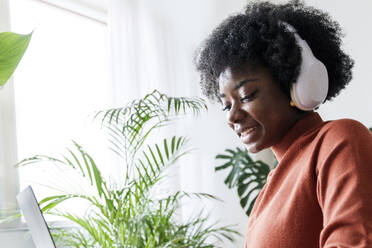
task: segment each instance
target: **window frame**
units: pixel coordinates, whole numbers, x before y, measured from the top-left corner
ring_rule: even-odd
[[[17,147],[16,124],[14,91],[13,82],[13,78],[10,78],[7,84],[0,89],[0,148],[1,146],[0,155],[0,173],[4,175],[0,183],[0,209],[7,208],[11,213],[17,205],[15,197],[19,190],[18,170],[14,166],[17,161]],[[11,28],[10,23],[10,15],[9,0],[0,0],[0,32],[10,31]],[[6,223],[0,224],[0,228],[10,228],[18,225],[17,221],[10,223]],[[8,215],[7,211],[0,210],[0,216]]]
[[[35,0],[37,1],[57,7],[68,11],[81,16],[97,21],[102,23],[107,24],[108,0]]]

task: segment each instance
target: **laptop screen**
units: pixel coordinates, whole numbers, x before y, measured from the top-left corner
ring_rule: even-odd
[[[28,187],[21,192],[17,196],[17,200],[30,231],[36,248],[56,248],[45,220],[43,216],[39,206],[36,198],[30,185]]]

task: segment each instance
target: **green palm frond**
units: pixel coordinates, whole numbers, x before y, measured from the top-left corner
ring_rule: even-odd
[[[169,124],[177,117],[181,115],[186,115],[190,110],[194,115],[198,115],[202,111],[208,109],[204,100],[200,98],[174,97],[169,97],[155,90],[151,93],[146,95],[144,98],[135,100],[131,102],[123,108],[110,109],[105,111],[100,111],[95,114],[95,119],[100,119],[102,126],[107,128],[111,137],[115,137],[115,139],[110,139],[113,145],[112,149],[117,153],[125,157],[127,164],[133,163],[136,153],[138,152],[148,136],[156,129]],[[121,133],[120,137],[117,133]]]
[[[98,111],[93,118],[101,120],[102,126],[106,123],[113,124],[124,124],[129,127],[130,130],[135,131],[140,130],[144,122],[154,118],[161,119],[166,119],[183,114],[187,114],[190,110],[196,115],[200,114],[202,110],[207,110],[207,106],[205,102],[202,98],[174,97],[168,97],[167,95],[163,94],[156,90],[149,94],[147,94],[144,98],[135,100],[121,108],[110,109],[103,111]]]
[[[143,154],[142,159],[137,160],[139,161],[137,168],[140,169],[145,170],[146,174],[148,171],[153,177],[155,174],[155,172],[159,172],[165,167],[167,167],[176,162],[178,158],[188,153],[190,151],[183,151],[187,141],[186,137],[179,137],[173,136],[170,140],[164,139],[162,145],[156,144],[151,147],[149,144],[147,147],[147,149],[142,151]]]
[[[17,164],[18,167],[25,166],[30,164],[44,162],[44,161],[51,162],[59,166],[69,167],[70,168],[76,170],[81,177],[89,182],[89,184],[95,187],[96,191],[99,196],[107,194],[107,187],[106,183],[103,179],[100,171],[93,158],[77,143],[74,140],[73,143],[75,152],[71,149],[67,149],[68,154],[59,159],[53,157],[42,155],[38,155],[28,158],[24,159]]]
[[[248,217],[252,209],[255,201],[260,191],[266,183],[266,178],[270,171],[270,167],[262,161],[255,161],[250,157],[248,152],[244,149],[243,150],[237,147],[236,150],[226,149],[226,154],[217,154],[216,159],[224,160],[223,164],[215,167],[215,171],[224,170],[230,168],[230,171],[224,182],[229,188],[236,188],[238,195],[240,199],[240,204],[245,211]]]
[[[66,229],[64,228],[55,228],[51,227],[50,230],[57,247],[80,248],[95,248],[96,246],[94,245],[96,242],[90,238],[90,237],[80,230],[76,228],[70,228]]]

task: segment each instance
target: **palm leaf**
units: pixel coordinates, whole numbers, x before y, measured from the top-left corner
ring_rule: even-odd
[[[122,154],[122,151],[118,151],[118,148],[125,151],[131,151],[125,155],[134,158],[136,154],[152,131],[160,127],[167,125],[178,116],[187,114],[188,111],[192,111],[193,114],[197,115],[203,110],[208,109],[203,99],[199,98],[173,97],[169,97],[155,90],[152,93],[148,94],[142,99],[132,101],[129,104],[122,108],[111,109],[104,111],[97,112],[93,118],[101,120],[101,125],[109,130],[109,132],[120,130],[126,142],[113,141],[117,153]],[[125,160],[130,163],[135,161],[135,159],[130,160]]]
[[[187,139],[184,137],[179,137],[173,136],[168,142],[165,138],[163,141],[163,146],[159,146],[158,144],[154,144],[152,147],[148,145],[147,149],[143,151],[143,159],[140,158],[136,164],[136,171],[140,181],[145,183],[146,187],[150,187],[160,180],[160,176],[164,169],[168,168],[178,160],[178,158],[190,152],[184,148],[187,143]],[[173,144],[177,143],[179,146],[171,148],[173,142]]]

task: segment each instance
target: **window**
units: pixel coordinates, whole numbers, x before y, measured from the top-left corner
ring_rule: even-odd
[[[105,143],[97,140],[104,140],[104,137],[97,137],[97,127],[92,122],[90,114],[98,110],[106,109],[111,105],[112,97],[112,88],[108,81],[107,50],[107,26],[103,23],[41,1],[19,0],[10,2],[11,21],[12,31],[22,33],[34,32],[29,48],[19,68],[14,75],[14,80],[16,115],[17,147],[19,160],[36,154],[53,155],[58,156],[64,152],[66,147],[71,147],[73,139],[85,147],[99,161],[108,161],[111,155],[102,151],[106,151]],[[30,166],[19,169],[21,190],[31,183],[37,190],[39,199],[51,193],[51,189],[37,186],[47,184],[63,185],[67,187],[69,178],[60,178],[55,181],[55,175],[51,177],[47,176],[47,170],[34,166]],[[55,172],[48,170],[51,175]]]

